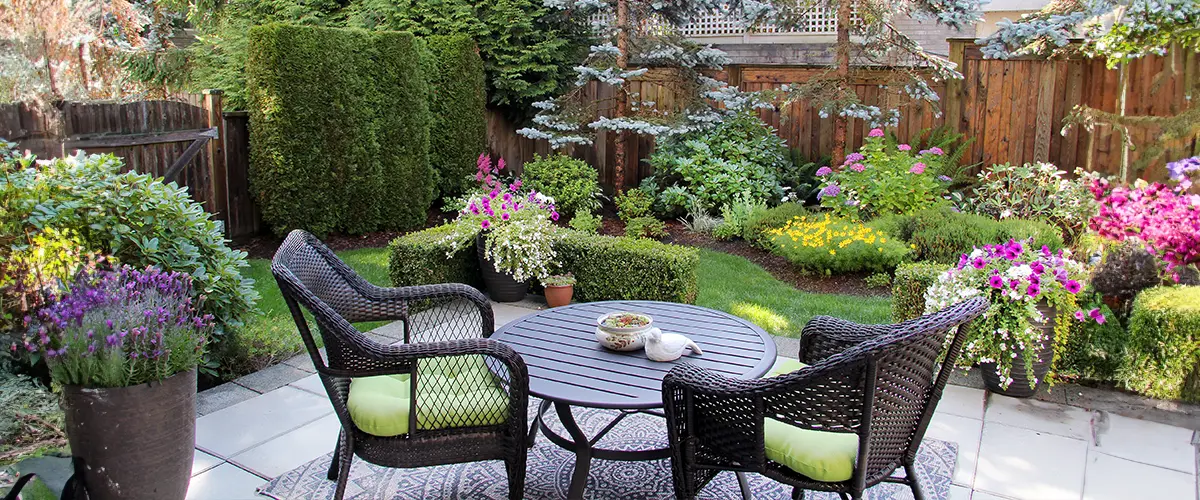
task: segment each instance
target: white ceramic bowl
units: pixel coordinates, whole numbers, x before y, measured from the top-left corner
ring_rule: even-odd
[[[653,318],[646,314],[621,311],[602,315],[597,320],[596,338],[601,345],[609,349],[619,351],[632,351],[644,348],[644,340],[641,334],[652,328]],[[622,314],[634,314],[644,317],[649,321],[644,325],[633,327],[614,327],[604,325],[604,321],[610,317]]]

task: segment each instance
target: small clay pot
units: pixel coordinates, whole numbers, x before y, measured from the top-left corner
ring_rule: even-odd
[[[551,307],[558,307],[570,304],[573,294],[573,285],[565,285],[563,286],[545,286],[544,292],[547,303]]]

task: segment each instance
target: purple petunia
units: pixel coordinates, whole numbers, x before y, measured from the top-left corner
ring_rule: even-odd
[[[1074,280],[1068,280],[1064,283],[1064,287],[1070,294],[1078,294],[1082,287],[1080,283]]]
[[[560,216],[559,215],[557,211],[553,211],[550,216],[551,220],[556,221],[558,221]]]
[[[1094,308],[1088,312],[1088,316],[1095,320],[1099,324],[1104,324],[1106,320],[1105,316],[1099,308]]]
[[[1079,321],[1083,321],[1087,318],[1086,317],[1085,313],[1081,310],[1079,310],[1074,313],[1074,317]]]
[[[1196,157],[1186,158],[1166,164],[1170,180],[1178,181],[1191,172],[1200,170],[1200,156],[1194,156]]]
[[[485,219],[481,223],[481,228],[485,230],[489,229],[491,227],[491,223],[490,221]]]
[[[1031,283],[1026,289],[1026,294],[1032,297],[1036,297],[1040,292],[1040,286],[1035,283]]]
[[[972,260],[972,265],[977,269],[984,269],[987,265],[987,261],[980,257]]]
[[[1040,275],[1045,271],[1044,265],[1040,262],[1034,261],[1029,266],[1033,273]]]
[[[989,285],[994,288],[999,289],[1003,288],[1005,284],[1004,280],[1001,276],[997,275],[992,275],[989,280]]]
[[[502,212],[500,215],[501,220],[504,221],[508,221],[510,218],[510,214],[507,212]]]

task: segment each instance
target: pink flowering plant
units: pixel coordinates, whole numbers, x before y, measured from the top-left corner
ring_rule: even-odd
[[[1066,343],[1072,321],[1082,320],[1105,321],[1097,309],[1087,314],[1079,310],[1076,297],[1084,287],[1086,269],[1082,264],[1072,259],[1069,250],[1050,251],[1045,245],[1039,250],[1032,249],[1030,240],[983,246],[961,256],[958,265],[945,273],[926,292],[926,312],[934,312],[975,296],[983,296],[989,299],[991,305],[984,315],[973,323],[959,364],[966,368],[977,363],[995,363],[1002,387],[1008,387],[1013,369],[1025,370],[1033,387],[1038,383],[1032,368],[1038,352],[1044,348],[1053,349],[1055,360]],[[1042,311],[1055,311],[1054,345],[1047,345],[1048,339],[1040,327],[1050,320]]]
[[[866,220],[884,214],[909,214],[946,203],[945,198],[951,179],[939,175],[946,160],[945,152],[936,147],[914,153],[911,145],[901,144],[892,147],[885,142],[883,129],[871,129],[860,151],[847,155],[845,162],[837,168],[823,167],[815,173],[822,181],[818,197],[822,206],[828,208],[837,216],[860,220]]]
[[[470,197],[454,222],[454,229],[445,239],[449,257],[462,248],[472,243],[480,232],[484,233],[485,255],[501,271],[507,273],[520,282],[535,278],[540,279],[549,276],[556,256],[553,246],[558,233],[554,224],[559,218],[553,199],[531,190],[523,191],[520,179],[507,184],[496,177],[503,167],[503,158],[494,167],[488,155],[480,155],[476,178],[480,183],[481,189],[479,193]]]
[[[94,270],[81,272],[64,292],[51,298],[49,305],[23,321],[29,330],[22,341],[24,350],[46,359],[53,380],[59,384],[98,388],[125,387],[165,379],[175,374],[196,368],[202,359],[214,324],[214,316],[198,312],[198,304],[193,301],[192,278],[184,273],[162,271],[152,266],[142,270],[125,266],[112,271]]]
[[[1148,184],[1140,179],[1133,187],[1112,186],[1107,179],[1098,179],[1091,186],[1092,193],[1100,204],[1099,213],[1089,222],[1089,227],[1103,237],[1119,241],[1132,240],[1145,245],[1147,251],[1159,256],[1166,264],[1166,270],[1178,280],[1179,267],[1200,264],[1200,195],[1188,193],[1191,183],[1186,165],[1173,164],[1171,171],[1175,186],[1158,183]]]

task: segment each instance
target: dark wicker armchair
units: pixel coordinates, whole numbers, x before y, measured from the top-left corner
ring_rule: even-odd
[[[335,499],[343,498],[353,456],[381,466],[407,468],[487,460],[504,460],[507,469],[511,499],[523,498],[527,448],[526,443],[528,391],[527,368],[520,356],[509,347],[486,338],[493,333],[493,314],[488,299],[476,290],[460,283],[383,289],[366,282],[310,233],[292,231],[274,256],[272,270],[342,426],[328,478],[337,482]],[[384,345],[367,338],[350,323],[385,320],[402,321],[404,345]],[[300,306],[311,312],[325,345],[324,356],[318,347]]]
[[[983,313],[989,305],[984,298],[975,298],[930,315],[895,325],[863,325],[828,317],[816,317],[806,325],[801,335],[800,361],[784,374],[779,369],[769,377],[755,380],[733,379],[687,364],[676,367],[663,380],[663,395],[672,455],[672,465],[677,498],[690,500],[720,471],[755,472],[794,487],[793,498],[802,498],[805,489],[836,492],[843,498],[861,499],[866,488],[885,481],[908,484],[917,500],[924,499],[913,465],[918,448],[964,340],[961,326]],[[903,477],[891,476],[901,466],[906,471]]]

